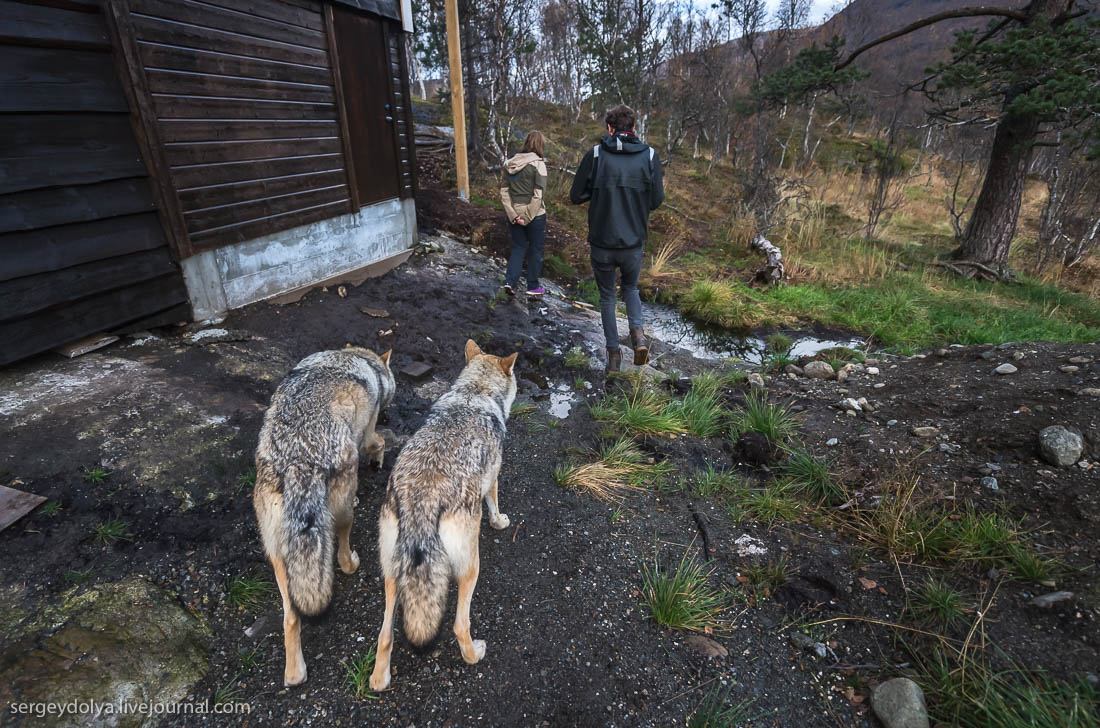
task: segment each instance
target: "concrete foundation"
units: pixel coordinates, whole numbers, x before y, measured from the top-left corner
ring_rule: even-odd
[[[414,201],[394,199],[366,206],[359,211],[226,247],[201,253],[182,261],[182,267],[195,318],[200,320],[219,316],[228,310],[318,284],[385,260],[396,258],[413,247],[417,240]]]

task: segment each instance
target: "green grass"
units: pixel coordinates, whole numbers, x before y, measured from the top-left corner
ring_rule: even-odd
[[[734,521],[739,523],[749,519],[769,525],[779,522],[790,522],[799,519],[807,508],[804,504],[790,496],[790,488],[788,484],[773,483],[761,488],[746,491],[729,505],[729,512]]]
[[[625,393],[607,395],[602,401],[590,405],[590,413],[594,420],[616,424],[623,433],[640,435],[684,434],[687,430],[676,408],[666,395],[654,391],[648,384],[639,379],[634,379]]]
[[[943,629],[947,629],[965,620],[968,601],[965,596],[942,581],[928,579],[915,589],[909,603],[909,614],[918,621],[933,624]]]
[[[574,280],[578,278],[578,273],[576,269],[557,254],[551,253],[544,256],[544,266],[554,277],[570,280]]]
[[[720,403],[721,396],[718,379],[714,375],[705,374],[695,377],[692,381],[692,387],[676,409],[686,431],[699,437],[711,437],[720,434],[727,414]]]
[[[849,362],[853,362],[862,363],[866,358],[864,354],[848,347],[839,346],[825,349],[818,352],[818,356],[830,360],[835,360],[841,362],[841,366]]]
[[[514,418],[521,417],[525,417],[533,413],[536,409],[534,404],[527,402],[514,402],[511,407],[510,412],[510,417]]]
[[[673,472],[674,466],[666,461],[657,462],[640,450],[635,442],[628,437],[622,437],[603,446],[593,461],[581,464],[558,463],[554,470],[555,481],[563,487],[588,493],[605,502],[619,501],[629,492],[643,490],[648,487],[656,488]]]
[[[564,365],[568,368],[572,368],[576,369],[587,368],[589,364],[589,358],[580,347],[575,346],[568,350],[564,356]]]
[[[776,372],[782,372],[788,365],[797,364],[797,360],[785,353],[777,353],[769,356],[764,362],[762,367],[765,371]]]
[[[586,279],[578,282],[575,286],[576,294],[577,299],[588,303],[597,308],[600,302],[598,287],[594,281]]]
[[[730,689],[716,688],[706,694],[690,715],[687,724],[688,728],[737,728],[751,718],[749,709],[753,703],[753,699],[746,699],[734,704],[730,703]]]
[[[246,671],[250,671],[254,669],[260,664],[261,648],[258,646],[250,649],[241,649],[239,653],[242,669]]]
[[[82,477],[84,481],[94,484],[102,483],[111,473],[110,471],[98,466],[91,467],[85,466],[82,471]]]
[[[963,667],[942,649],[935,649],[926,659],[917,653],[919,674],[917,680],[929,695],[929,711],[934,723],[962,728],[1093,728],[1100,725],[1100,693],[1082,676],[1066,680],[1056,679],[1041,673],[1031,673],[1014,664],[1006,669],[995,669],[969,659]]]
[[[66,583],[75,584],[83,584],[90,580],[94,573],[92,568],[87,568],[82,570],[72,569],[67,570],[64,575],[64,579]]]
[[[705,470],[698,471],[690,484],[691,491],[697,498],[728,497],[742,491],[744,487],[741,476],[736,471],[723,471],[715,469],[709,462]]]
[[[754,590],[758,599],[773,596],[780,587],[787,583],[795,571],[788,566],[785,556],[764,565],[754,565],[741,569],[742,575],[748,579]]]
[[[40,506],[39,511],[40,514],[47,517],[55,517],[61,513],[63,509],[59,501],[50,500],[45,502]]]
[[[222,706],[235,701],[243,695],[243,690],[239,684],[240,675],[238,673],[225,684],[215,690],[212,697],[212,701],[214,705]]]
[[[781,469],[795,491],[800,493],[819,503],[834,504],[843,499],[846,491],[833,477],[829,469],[830,465],[828,461],[816,456],[807,449],[799,447],[787,450],[787,458]]]
[[[273,583],[267,579],[255,577],[238,577],[229,582],[227,586],[227,601],[232,607],[242,610],[258,611],[275,590]]]
[[[370,691],[369,679],[374,667],[377,646],[373,644],[368,652],[356,655],[344,663],[345,669],[345,686],[350,694],[359,699],[379,699]]]
[[[236,482],[235,494],[239,494],[243,491],[247,490],[251,490],[255,487],[256,477],[256,472],[255,468],[250,468],[249,470],[239,475]]]
[[[120,520],[114,520],[97,524],[92,529],[93,534],[98,541],[105,546],[109,546],[119,541],[129,541],[133,539],[134,534],[129,532],[127,524]]]
[[[794,342],[791,337],[781,333],[774,333],[767,336],[764,340],[766,345],[767,351],[777,354],[782,354],[786,355],[790,350]]]
[[[642,593],[644,603],[651,617],[660,624],[673,629],[702,632],[721,628],[719,617],[727,608],[728,600],[723,594],[711,588],[707,582],[708,572],[689,558],[686,551],[684,556],[674,568],[662,570],[659,560],[655,557],[652,568],[647,564],[643,564],[642,571],[643,584]]]
[[[732,416],[732,436],[735,441],[740,434],[751,432],[763,434],[773,443],[782,444],[792,440],[797,432],[798,422],[794,414],[787,409],[786,405],[769,403],[765,392],[750,392],[742,409],[734,412]]]

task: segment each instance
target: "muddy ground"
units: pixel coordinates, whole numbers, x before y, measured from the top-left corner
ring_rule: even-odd
[[[166,587],[210,623],[214,636],[210,671],[190,694],[196,703],[220,694],[252,705],[248,717],[167,719],[164,725],[679,726],[708,691],[726,685],[732,701],[750,700],[754,726],[876,726],[868,709],[867,688],[912,658],[894,632],[866,620],[898,621],[910,586],[927,568],[889,562],[818,517],[773,527],[731,520],[724,507],[671,487],[610,505],[560,487],[553,467],[596,446],[599,430],[583,401],[600,395],[599,335],[594,314],[560,301],[493,300],[502,266],[445,239],[446,252],[414,256],[407,265],[355,287],[311,291],[298,304],[249,306],[215,327],[227,333],[188,343],[198,326],[131,336],[104,350],[68,362],[47,355],[0,372],[0,409],[6,420],[0,447],[1,482],[46,496],[62,506],[54,516],[37,511],[0,534],[0,583],[34,608],[73,588],[139,573]],[[850,489],[869,491],[900,468],[921,471],[921,494],[1002,509],[1032,534],[1042,552],[1062,564],[1053,587],[974,572],[973,583],[998,594],[983,633],[1021,663],[1063,677],[1098,672],[1100,649],[1097,625],[1100,498],[1100,400],[1078,392],[1100,385],[1100,346],[1021,343],[992,350],[955,348],[914,358],[883,357],[879,375],[855,374],[844,384],[779,376],[769,380],[769,394],[802,410],[804,440],[815,452],[828,453]],[[520,398],[537,409],[509,424],[499,502],[514,524],[507,531],[481,530],[481,577],[472,604],[473,635],[488,642],[488,656],[474,667],[464,664],[448,631],[432,654],[415,656],[399,638],[393,653],[393,690],[366,700],[350,695],[344,662],[370,649],[382,619],[374,524],[395,450],[422,422],[432,401],[458,373],[467,337],[494,354],[519,353]],[[227,602],[227,584],[238,576],[268,577],[249,500],[251,459],[264,409],[284,372],[309,353],[351,342],[393,352],[399,393],[381,419],[392,448],[380,473],[362,469],[353,544],[363,563],[354,575],[337,574],[337,593],[327,618],[302,630],[309,682],[289,690],[282,687],[283,655],[277,594],[268,594],[256,608],[237,609]],[[727,629],[711,635],[729,654],[709,658],[649,619],[640,599],[641,568],[656,557],[665,565],[701,551],[695,512],[704,520],[712,547],[710,583],[732,593]],[[763,476],[740,461],[727,439],[654,437],[643,446],[687,478],[708,464]],[[1089,437],[1086,466],[1055,469],[1039,460],[1036,433],[1049,424],[1073,425]],[[738,576],[748,568],[784,558],[793,577],[779,594],[758,595]],[[690,374],[732,366],[666,350],[659,371]],[[91,532],[95,525],[117,519],[127,523],[130,539],[103,546]],[[1074,591],[1075,597],[1048,610],[1028,605],[1033,596],[1056,589]],[[842,396],[868,397],[875,412],[852,417],[834,406]],[[824,659],[790,642],[800,630],[829,648]],[[566,368],[563,354],[576,345],[593,357],[587,369]],[[980,485],[986,463],[997,465],[998,491]],[[910,435],[911,428],[930,425],[941,433],[930,441]],[[558,420],[549,408],[572,396],[569,416]],[[1059,370],[1071,356],[1089,359],[1071,374]],[[1020,368],[1010,377],[991,373],[1004,360]],[[419,361],[432,369],[414,378],[401,371]],[[90,483],[87,470],[98,466],[111,474]],[[745,389],[726,393],[731,405],[743,400]]]

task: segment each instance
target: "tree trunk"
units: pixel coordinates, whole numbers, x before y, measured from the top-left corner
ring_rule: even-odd
[[[480,154],[480,137],[477,92],[477,79],[474,59],[472,25],[474,21],[473,12],[469,11],[463,26],[463,44],[466,57],[466,69],[467,73],[466,88],[466,95],[468,118],[468,146],[470,156],[476,156]]]
[[[996,128],[988,169],[983,185],[960,247],[954,252],[953,257],[977,262],[1000,268],[1006,266],[1011,243],[1015,233],[1026,177],[1039,127],[1038,119],[1034,116],[1021,118],[1007,116]]]

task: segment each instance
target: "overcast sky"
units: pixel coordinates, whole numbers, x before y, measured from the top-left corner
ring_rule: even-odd
[[[814,25],[821,24],[830,14],[830,9],[834,4],[835,0],[813,0],[809,18],[809,22]],[[767,4],[770,14],[773,16],[780,3],[780,0],[767,0]]]

